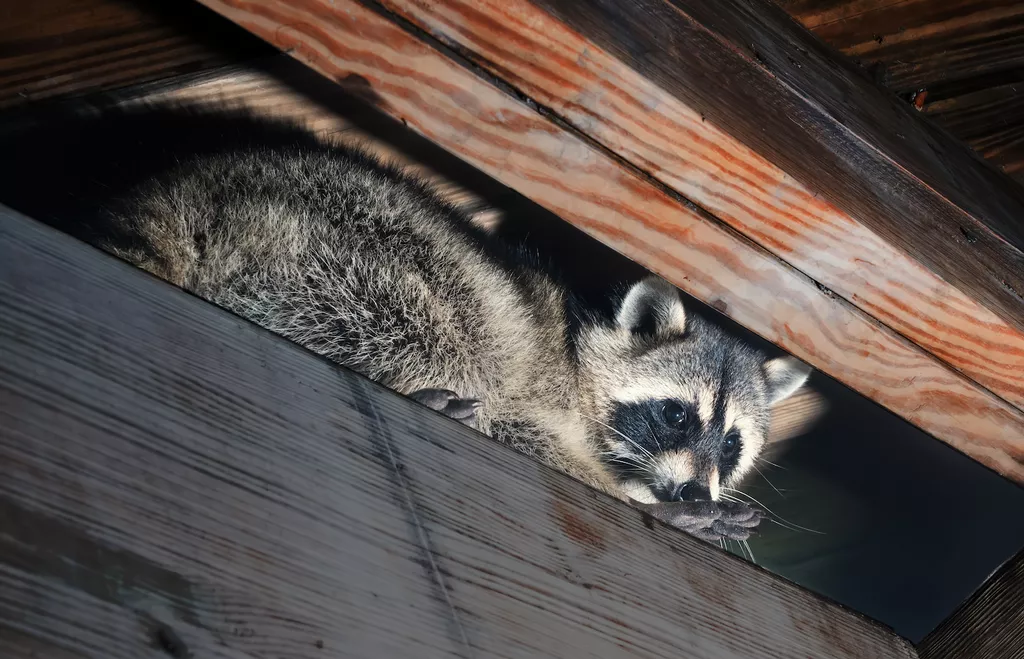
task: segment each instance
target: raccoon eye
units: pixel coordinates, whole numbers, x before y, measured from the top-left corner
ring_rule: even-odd
[[[670,427],[678,428],[684,425],[687,420],[686,410],[679,404],[674,402],[669,402],[663,407],[662,414],[665,421]]]
[[[727,459],[733,457],[738,451],[740,447],[740,434],[735,431],[731,431],[725,435],[723,442],[723,457]]]

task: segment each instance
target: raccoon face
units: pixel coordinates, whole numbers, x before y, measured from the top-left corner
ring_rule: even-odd
[[[650,278],[635,285],[622,302],[613,327],[596,330],[589,339],[590,363],[594,363],[595,401],[599,415],[602,457],[630,498],[645,503],[686,500],[718,500],[723,487],[734,487],[752,467],[764,445],[772,406],[795,392],[808,379],[810,368],[792,357],[767,360],[763,355],[700,318],[685,311],[677,290],[662,279]]]

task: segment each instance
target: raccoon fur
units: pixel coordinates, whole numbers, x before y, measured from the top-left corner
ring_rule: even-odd
[[[535,256],[474,226],[469,217],[423,184],[357,150],[321,140],[295,127],[239,116],[189,112],[207,126],[206,133],[171,134],[181,109],[150,109],[141,113],[118,113],[64,131],[64,138],[106,162],[65,177],[72,189],[41,201],[23,193],[24,173],[7,167],[3,202],[61,228],[164,279],[380,383],[468,423],[484,433],[620,499],[648,505],[661,517],[705,539],[743,538],[757,522],[756,512],[721,501],[722,487],[734,487],[753,466],[765,442],[772,405],[792,395],[807,379],[810,369],[792,357],[769,359],[686,309],[676,288],[652,276],[629,287],[609,318],[580,307],[556,275]],[[33,142],[31,156],[52,168],[75,145],[52,142],[52,153]],[[104,150],[102,141],[116,132],[129,147],[126,154]],[[156,135],[175,148],[145,146]]]

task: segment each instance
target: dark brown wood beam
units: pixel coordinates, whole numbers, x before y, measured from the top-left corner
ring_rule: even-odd
[[[859,62],[874,78],[909,102],[916,96],[920,101],[920,110],[1018,182],[1024,183],[1024,88],[1024,4],[1013,0],[780,0],[774,0],[822,40]]]
[[[956,611],[918,645],[920,659],[1024,659],[1024,549],[995,573]]]
[[[127,85],[201,71],[270,54],[274,51],[264,43],[193,3],[170,0],[33,0],[5,2],[0,10],[0,109],[26,105],[46,99],[112,89]]]
[[[784,9],[822,40],[868,67],[879,66],[878,77],[886,86],[901,94],[912,93],[922,88],[943,87],[950,83],[967,84],[972,79],[1024,66],[1024,5],[1014,0],[806,0],[774,0]]]

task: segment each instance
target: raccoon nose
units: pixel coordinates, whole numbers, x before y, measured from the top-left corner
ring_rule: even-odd
[[[651,488],[654,495],[659,501],[667,502],[680,501],[712,501],[710,490],[708,488],[693,481],[689,481],[678,485],[671,483],[667,486],[658,485]]]
[[[692,481],[680,485],[677,489],[676,495],[674,500],[681,501],[711,501],[712,497],[709,488]]]

